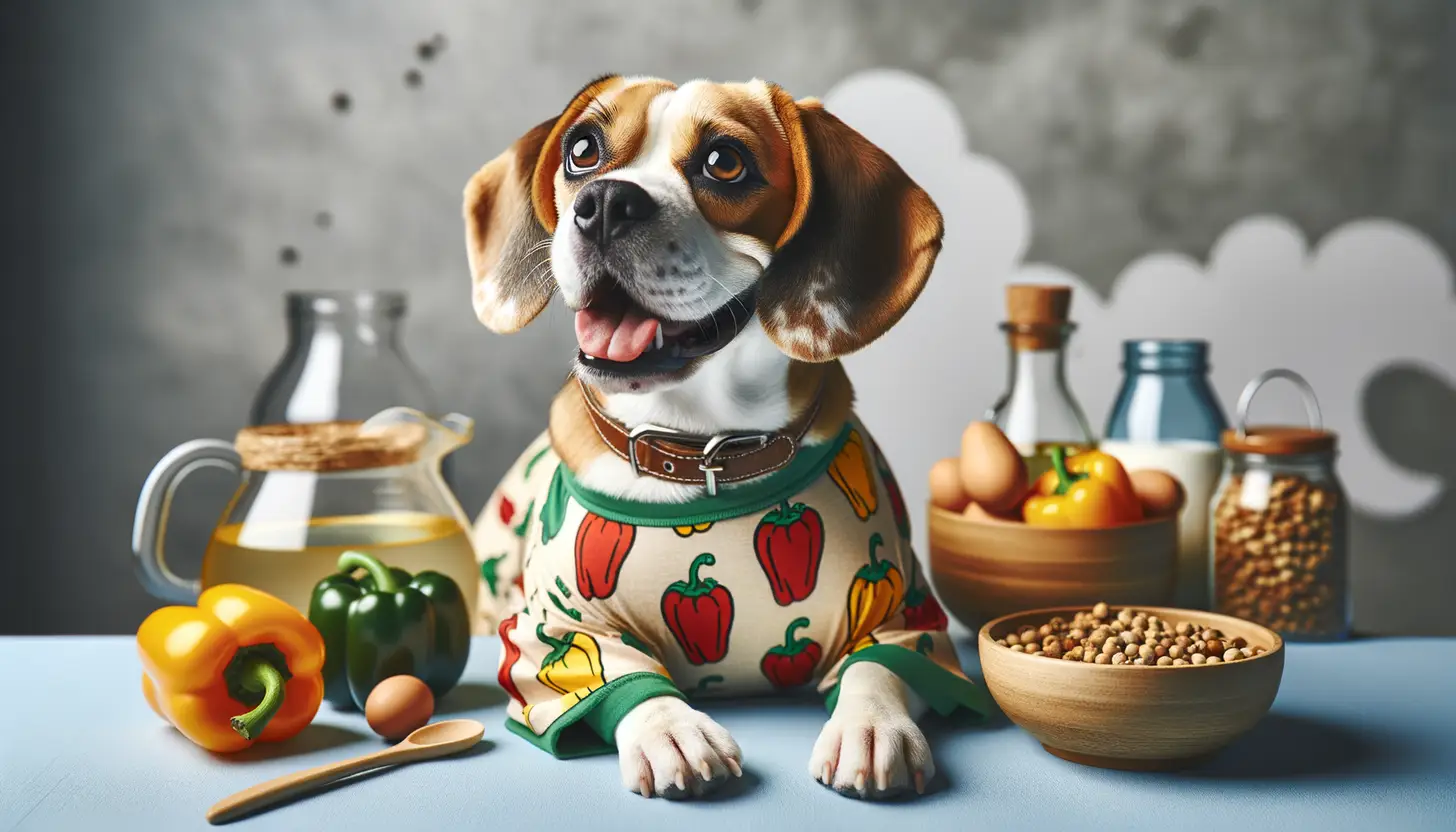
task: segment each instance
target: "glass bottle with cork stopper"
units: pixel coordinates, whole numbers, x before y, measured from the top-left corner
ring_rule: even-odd
[[[1083,411],[1067,385],[1065,370],[1066,345],[1075,326],[1069,319],[1072,291],[1070,287],[1052,285],[1010,284],[1006,293],[1008,320],[999,325],[1008,338],[1008,388],[985,417],[999,427],[1021,454],[1032,481],[1052,467],[1050,452],[1054,446],[1064,446],[1069,455],[1094,448],[1095,441]]]

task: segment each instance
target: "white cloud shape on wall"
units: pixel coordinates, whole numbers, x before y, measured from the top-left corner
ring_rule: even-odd
[[[1432,241],[1407,226],[1383,220],[1362,220],[1338,227],[1311,249],[1298,229],[1279,217],[1254,216],[1234,224],[1217,241],[1206,264],[1177,253],[1152,253],[1133,262],[1117,278],[1110,298],[1103,300],[1077,276],[1054,266],[1023,263],[1033,225],[1024,191],[1004,165],[971,151],[956,106],[938,86],[901,71],[878,70],[850,76],[824,96],[825,106],[887,151],[932,195],[946,217],[946,245],[923,295],[900,324],[876,344],[846,361],[858,389],[858,410],[894,462],[911,505],[925,504],[925,472],[936,459],[955,453],[964,424],[981,416],[1005,386],[1006,346],[996,325],[1004,318],[1004,285],[1009,282],[1048,281],[1073,285],[1076,323],[1068,377],[1095,430],[1102,430],[1121,379],[1121,341],[1128,338],[1203,338],[1211,341],[1212,381],[1230,419],[1241,388],[1260,371],[1281,365],[1308,378],[1319,396],[1326,426],[1341,433],[1341,472],[1352,498],[1367,511],[1402,514],[1417,511],[1440,496],[1440,479],[1397,466],[1378,451],[1361,416],[1361,396],[1372,374],[1395,362],[1414,364],[1456,387],[1456,308],[1451,265]],[[1294,392],[1271,385],[1252,407],[1252,423],[1302,422],[1305,412]]]

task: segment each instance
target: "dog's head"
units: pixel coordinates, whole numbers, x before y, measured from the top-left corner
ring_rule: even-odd
[[[536,126],[472,177],[465,191],[464,209],[475,313],[496,332],[516,332],[541,312],[557,287],[576,314],[579,374],[602,388],[640,390],[680,381],[757,320],[768,338],[791,358],[812,362],[831,360],[868,344],[897,322],[920,292],[939,250],[943,227],[937,207],[890,157],[811,99],[796,101],[778,87],[761,81],[727,84],[696,81],[681,86],[655,79],[608,76],[588,84],[558,116]]]

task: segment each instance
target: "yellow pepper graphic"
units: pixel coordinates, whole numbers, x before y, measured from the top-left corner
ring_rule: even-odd
[[[675,533],[681,537],[688,537],[695,533],[700,533],[708,531],[712,526],[713,522],[707,522],[690,525],[678,526],[674,527]]]
[[[862,567],[856,572],[848,597],[848,637],[845,642],[858,648],[860,642],[894,615],[904,600],[905,586],[902,574],[890,561],[877,559],[876,550],[883,542],[880,533],[874,533],[869,540],[870,563]]]
[[[845,443],[830,465],[828,475],[848,499],[858,519],[865,520],[877,510],[877,496],[869,457],[863,438],[857,429],[851,428]]]
[[[552,647],[552,651],[543,659],[537,678],[541,683],[574,701],[563,704],[568,708],[605,684],[599,645],[592,637],[578,632],[568,632],[559,640],[546,634],[543,623],[537,625],[537,639]]]
[[[854,653],[869,647],[877,645],[878,643],[873,634],[867,634],[852,646],[849,652]]]

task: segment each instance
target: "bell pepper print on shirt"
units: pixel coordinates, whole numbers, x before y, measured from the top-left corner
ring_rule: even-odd
[[[861,520],[867,520],[877,509],[878,499],[867,449],[862,434],[851,426],[845,444],[829,466],[828,472],[833,481],[849,501],[855,515]]]
[[[901,571],[889,560],[878,558],[877,551],[884,541],[879,531],[869,537],[869,563],[857,570],[849,591],[847,612],[848,628],[847,644],[854,645],[890,620],[900,607],[905,597],[904,582]]]
[[[833,708],[842,671],[864,660],[888,667],[943,714],[962,708],[984,713],[985,693],[965,679],[939,613],[893,511],[876,511],[877,494],[891,495],[885,467],[863,427],[853,422],[831,442],[805,446],[786,470],[755,492],[747,486],[724,490],[720,496],[667,507],[629,502],[587,491],[549,454],[532,475],[540,490],[515,499],[517,524],[527,502],[538,506],[521,553],[527,564],[522,607],[499,630],[502,643],[501,685],[511,696],[507,709],[511,731],[558,757],[611,752],[619,718],[643,700],[660,695],[691,699],[816,688]]]
[[[822,519],[818,512],[802,503],[790,504],[785,501],[764,516],[754,532],[754,546],[757,558],[769,582],[775,602],[782,607],[804,599],[814,592],[824,546],[824,535]]]
[[[692,561],[686,582],[675,582],[668,586],[662,597],[662,615],[674,637],[691,664],[699,665],[721,661],[727,653],[734,617],[734,606],[731,592],[712,578],[700,578],[700,568],[714,564],[716,560],[712,553],[702,553]]]
[[[577,587],[583,599],[604,599],[610,597],[616,589],[618,574],[635,540],[635,527],[588,513],[579,526],[575,543]]]
[[[800,617],[790,623],[786,631],[784,643],[771,648],[762,658],[759,669],[775,688],[792,688],[804,685],[812,681],[815,668],[822,657],[822,647],[818,642],[805,638],[795,638],[796,631],[810,625],[809,619]]]
[[[874,454],[880,479],[884,485],[900,539],[908,541],[912,535],[912,530],[904,497],[892,472],[876,444]]]
[[[556,460],[547,436],[542,433],[526,450],[502,479],[476,521],[472,534],[480,570],[477,608],[472,627],[474,635],[494,635],[498,630],[501,622],[524,604],[524,559],[527,537],[536,520],[535,513],[556,466]]]
[[[946,630],[949,623],[947,616],[925,579],[924,574],[917,561],[911,561],[909,572],[909,583],[904,602],[904,615],[906,629],[919,631]]]

